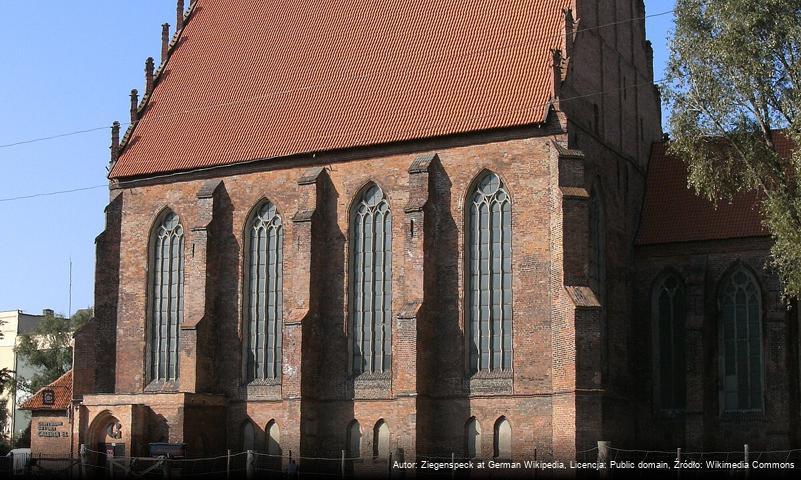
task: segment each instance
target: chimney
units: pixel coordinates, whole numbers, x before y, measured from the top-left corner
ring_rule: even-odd
[[[185,9],[184,4],[184,0],[177,0],[176,17],[177,15],[176,22],[176,31],[182,30],[184,23],[184,15]]]
[[[553,61],[552,65],[553,71],[553,98],[559,98],[560,94],[560,90],[562,79],[562,53],[560,49],[551,49]]]
[[[565,53],[567,58],[571,58],[573,49],[574,34],[575,22],[572,13],[572,9],[568,8],[563,9],[564,17],[565,39]]]
[[[45,316],[54,316],[54,310],[50,309],[43,309],[42,313],[44,317]]]
[[[169,43],[169,27],[170,27],[168,23],[164,23],[162,26],[162,35],[161,39],[162,43],[161,48],[161,63],[162,65],[166,62],[167,58]]]
[[[151,94],[153,89],[154,75],[154,60],[152,57],[148,57],[145,64],[145,80],[146,86],[145,95]]]
[[[119,136],[120,132],[120,122],[116,121],[112,123],[111,131],[112,135],[111,146],[111,158],[110,163],[113,164],[117,161],[119,153],[120,140]]]
[[[132,89],[130,95],[130,106],[131,124],[137,123],[138,119],[138,106],[139,102],[138,95],[138,89]]]

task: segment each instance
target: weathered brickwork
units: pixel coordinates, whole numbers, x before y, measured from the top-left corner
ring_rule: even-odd
[[[405,458],[466,452],[465,424],[473,416],[482,428],[481,456],[493,457],[494,423],[503,416],[512,427],[512,456],[567,459],[605,439],[619,445],[729,447],[748,437],[751,444],[780,447],[793,444],[798,418],[792,406],[797,400],[797,334],[779,300],[777,280],[763,271],[768,246],[764,240],[634,248],[651,145],[661,138],[659,103],[643,21],[622,22],[645,15],[641,0],[610,2],[575,1],[573,13],[579,33],[566,37],[547,124],[297,156],[163,177],[115,180],[106,231],[98,239],[97,320],[76,336],[76,408],[76,445],[104,443],[109,422],[121,424],[120,442],[131,452],[144,453],[151,441],[185,442],[194,457],[243,448],[245,422],[253,422],[261,449],[269,422],[279,424],[281,451],[308,456],[339,457],[347,447],[349,425],[356,419],[362,428],[361,456],[372,457],[375,425],[382,419],[390,428],[390,450]],[[500,176],[512,201],[512,370],[469,376],[466,325],[466,205],[477,180],[488,170]],[[714,317],[714,288],[721,275],[736,261],[747,263],[763,282],[765,316],[766,414],[757,418],[729,418],[718,415],[715,355],[708,336]],[[357,376],[351,374],[352,205],[371,182],[382,188],[392,211],[392,364],[389,373]],[[282,374],[278,380],[245,384],[243,364],[245,242],[248,218],[264,198],[275,204],[283,226]],[[668,265],[687,275],[693,301],[687,413],[668,419],[652,409],[649,285]],[[185,309],[179,335],[179,380],[153,385],[148,380],[150,240],[154,222],[167,208],[179,216],[184,229]],[[599,235],[603,246],[601,287],[592,289],[591,210],[597,203],[603,215]]]
[[[72,423],[67,411],[33,411],[30,425],[31,433],[31,451],[44,457],[65,458],[71,457],[73,452],[71,450]]]
[[[633,336],[638,339],[636,362],[640,379],[638,395],[642,409],[638,423],[644,427],[642,435],[655,445],[686,445],[693,448],[735,450],[746,444],[757,450],[787,449],[798,445],[799,420],[797,411],[798,399],[798,313],[795,307],[788,309],[782,299],[779,279],[766,266],[771,239],[764,237],[664,245],[640,246],[637,251],[637,314]],[[727,274],[742,265],[755,275],[761,294],[763,385],[764,408],[762,412],[735,414],[723,412],[720,402],[721,381],[719,370],[720,363],[718,291]],[[686,410],[680,413],[663,411],[654,393],[653,333],[652,291],[659,276],[669,271],[675,273],[684,283],[687,294],[686,376],[687,388]]]

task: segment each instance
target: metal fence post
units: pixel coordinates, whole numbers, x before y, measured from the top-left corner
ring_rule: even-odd
[[[162,475],[164,479],[168,479],[171,478],[171,474],[170,467],[168,460],[166,457],[162,456],[161,459],[162,471]]]
[[[387,478],[391,478],[392,474],[392,459],[393,457],[391,451],[388,456],[387,469]]]
[[[247,450],[246,469],[246,476],[248,480],[253,480],[254,476],[254,455],[252,450]]]
[[[451,478],[453,479],[455,476],[456,469],[455,468],[455,454],[453,451],[451,454]]]
[[[87,479],[88,450],[85,444],[81,444],[79,452],[80,458],[80,477],[83,479]]]
[[[744,447],[744,451],[745,471],[745,475],[747,479],[749,476],[749,472],[750,468],[749,463],[749,445],[745,443]]]
[[[676,458],[678,463],[679,463],[677,471],[677,478],[681,478],[681,463],[682,459],[681,452],[682,454],[682,450],[679,446],[679,448],[677,448]]]
[[[345,471],[346,473],[345,466],[345,454],[346,454],[345,450],[341,450],[341,462],[340,469],[341,477],[345,479]]]
[[[609,453],[611,446],[611,442],[607,441],[597,441],[598,450],[597,461],[599,463],[599,467],[603,467],[600,471],[601,478],[608,478],[609,469],[608,468]]]
[[[231,450],[229,449],[227,450],[226,463],[226,478],[230,480],[231,460]]]

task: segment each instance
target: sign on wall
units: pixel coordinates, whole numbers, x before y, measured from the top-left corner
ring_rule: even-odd
[[[55,394],[53,390],[49,389],[42,391],[42,403],[45,405],[53,405],[55,402]]]
[[[69,432],[64,426],[64,422],[60,421],[39,421],[37,424],[37,431],[39,437],[69,437]]]

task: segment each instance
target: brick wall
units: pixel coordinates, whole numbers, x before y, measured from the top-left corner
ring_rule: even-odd
[[[797,448],[798,415],[796,410],[799,380],[797,312],[794,308],[788,309],[781,297],[780,281],[766,266],[770,245],[770,238],[738,239],[665,245],[650,245],[637,248],[637,319],[634,335],[637,345],[640,385],[639,393],[643,407],[639,421],[641,438],[651,446],[684,445],[688,448],[738,450],[747,442],[753,450]],[[719,285],[730,271],[738,265],[744,266],[754,274],[761,290],[762,300],[764,411],[760,413],[741,415],[723,413],[719,398],[721,384],[719,375],[718,316],[717,298]],[[666,271],[675,272],[684,281],[687,294],[687,328],[686,349],[687,411],[670,414],[662,411],[655,395],[654,351],[653,344],[652,289],[659,277]]]
[[[638,218],[648,147],[660,134],[658,101],[652,86],[621,92],[622,84],[646,83],[653,78],[641,22],[577,34],[556,107],[546,125],[296,157],[175,177],[114,186],[113,218],[97,247],[105,269],[98,276],[98,324],[117,328],[113,348],[97,344],[97,358],[115,357],[114,395],[95,395],[80,428],[86,430],[103,405],[141,404],[154,412],[142,415],[141,442],[156,441],[168,432],[169,440],[179,440],[219,411],[201,404],[186,405],[187,398],[224,398],[224,427],[211,420],[208,428],[229,448],[241,448],[243,422],[252,420],[262,434],[270,420],[279,423],[284,451],[337,456],[345,447],[347,426],[356,418],[365,432],[363,452],[370,452],[373,426],[381,419],[389,425],[392,449],[403,449],[408,460],[416,454],[464,453],[464,424],[474,415],[483,429],[483,454],[491,456],[494,424],[502,415],[511,423],[514,455],[570,458],[599,439],[629,439],[634,429],[625,415],[611,415],[630,396],[631,245]],[[476,179],[487,169],[500,175],[512,199],[513,372],[488,378],[467,378],[465,321],[465,204]],[[352,203],[368,182],[376,182],[387,195],[393,214],[392,373],[386,379],[355,379],[350,375],[349,308],[350,211]],[[284,225],[283,373],[279,384],[242,385],[243,259],[245,227],[252,209],[265,197],[276,206]],[[166,207],[180,216],[185,231],[186,305],[180,336],[181,378],[174,393],[147,391],[148,260],[152,225]],[[599,178],[606,212],[607,293],[603,302],[587,287],[588,197]],[[596,13],[595,2],[575,2],[583,27],[641,15],[641,2],[620,0]],[[570,99],[606,91],[596,126],[592,100]],[[194,449],[212,451],[221,445],[206,439]],[[561,149],[581,150],[572,158]]]
[[[72,426],[71,419],[67,411],[33,411],[31,422],[31,452],[34,457],[38,456],[56,458],[69,458],[72,454],[71,446],[72,442]]]

